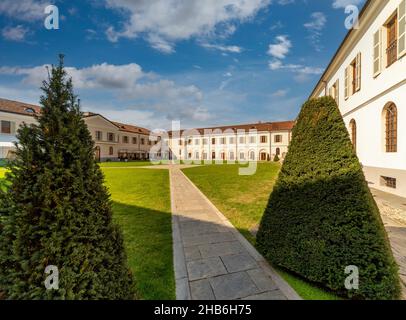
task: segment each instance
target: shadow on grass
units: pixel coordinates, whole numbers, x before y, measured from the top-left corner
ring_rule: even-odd
[[[173,264],[171,213],[159,211],[121,203],[113,201],[113,220],[120,225],[123,232],[128,263],[133,273],[135,279],[137,295],[139,299],[152,300],[168,300],[175,299],[175,286]]]

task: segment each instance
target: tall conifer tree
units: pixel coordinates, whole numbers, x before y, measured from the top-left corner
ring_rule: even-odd
[[[94,158],[94,143],[82,116],[77,98],[73,92],[72,80],[68,79],[61,55],[59,65],[51,68],[48,80],[43,82],[41,102],[41,113],[37,118],[38,124],[22,127],[17,135],[19,141],[16,153],[16,159],[10,164],[10,172],[7,176],[8,189],[0,195],[1,204],[0,221],[0,291],[4,291],[7,299],[133,299],[133,280],[127,265],[121,232],[112,221],[112,210],[108,192],[103,183],[104,177]],[[46,276],[44,272],[48,265],[55,265],[59,271],[59,289],[46,290],[44,283]]]

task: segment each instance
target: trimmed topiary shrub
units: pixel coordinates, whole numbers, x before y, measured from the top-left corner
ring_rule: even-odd
[[[276,154],[274,157],[273,161],[275,162],[279,162],[280,160],[279,156]]]
[[[104,178],[94,156],[94,143],[83,119],[76,97],[73,93],[71,80],[67,80],[62,57],[59,66],[52,68],[50,77],[43,85],[44,96],[41,97],[42,110],[36,125],[24,126],[18,131],[19,144],[16,153],[16,158],[9,166],[11,173],[6,175],[8,186],[7,191],[0,193],[0,291],[4,291],[6,299],[134,299],[132,274],[128,270],[121,232],[112,222],[112,210],[108,192],[103,183]],[[56,266],[59,271],[59,289],[46,290],[44,283],[47,276],[45,268],[50,265]]]
[[[306,279],[353,299],[394,299],[399,297],[400,291],[398,268],[394,260],[378,208],[370,192],[358,159],[352,147],[349,135],[334,99],[327,97],[309,100],[303,107],[293,131],[293,139],[261,222],[257,237],[257,246],[267,259],[273,263],[301,276]],[[345,273],[346,266],[358,266],[359,272],[359,289],[346,290],[345,279],[350,275]]]

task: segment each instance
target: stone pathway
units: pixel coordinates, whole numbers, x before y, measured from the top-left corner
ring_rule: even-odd
[[[402,283],[403,299],[406,300],[406,199],[390,194],[375,189],[371,189],[373,195],[380,210],[381,216],[391,244],[393,255],[399,266],[399,272]]]
[[[245,299],[280,300],[290,299],[295,300],[301,299],[293,289],[274,271],[264,259],[200,191],[181,171],[179,166],[169,166],[171,186],[174,258],[176,285],[176,295],[178,300],[222,300]]]

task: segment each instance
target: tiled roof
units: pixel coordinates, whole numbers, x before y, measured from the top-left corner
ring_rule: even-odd
[[[261,122],[250,124],[245,124],[233,125],[213,127],[202,128],[194,129],[195,132],[197,130],[200,134],[204,134],[205,131],[209,131],[220,130],[222,133],[226,130],[230,130],[234,131],[243,130],[247,132],[251,130],[256,130],[259,132],[283,131],[288,130],[292,130],[295,124],[295,121],[285,121],[283,122]],[[169,131],[169,135],[171,135],[173,131]],[[181,130],[181,135],[184,131],[188,130]]]
[[[21,102],[4,99],[0,98],[0,111],[18,114],[32,116],[41,112],[41,108],[39,106]]]
[[[120,123],[116,122],[113,122],[115,125],[119,127],[120,131],[122,131],[132,133],[138,133],[148,135],[150,134],[150,130],[141,127],[125,124]]]

